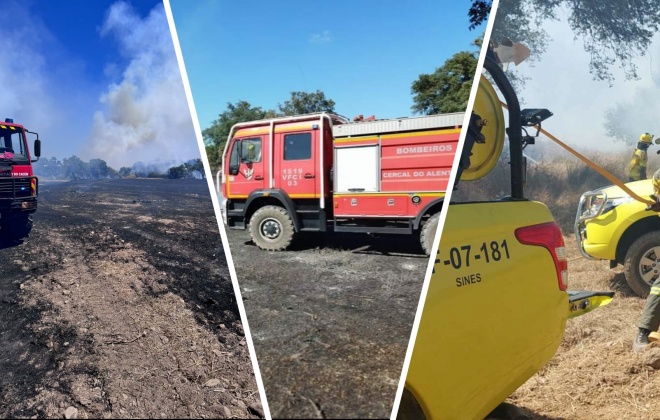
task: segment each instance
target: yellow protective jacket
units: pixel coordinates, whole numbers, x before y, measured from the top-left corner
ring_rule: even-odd
[[[633,153],[631,161],[629,165],[628,171],[629,181],[636,181],[648,178],[647,177],[646,170],[648,159],[647,150],[649,145],[643,143],[639,143],[637,147]]]
[[[660,197],[660,169],[659,169],[654,172],[652,179],[652,183],[654,191],[653,194],[657,196],[655,197]]]

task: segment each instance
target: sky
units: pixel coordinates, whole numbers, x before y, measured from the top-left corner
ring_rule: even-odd
[[[0,68],[0,118],[12,118],[30,130],[38,132],[42,141],[42,157],[61,159],[75,154],[85,160],[100,158],[116,169],[141,161],[146,163],[179,162],[200,156],[163,5],[159,0],[108,1],[64,0],[37,1],[3,0],[3,12],[0,16],[0,46],[5,53],[5,61]]]
[[[423,0],[400,1],[382,0],[320,2],[305,0],[261,3],[220,0],[169,0],[201,128],[208,128],[229,103],[245,100],[254,106],[272,110],[289,98],[292,91],[321,91],[336,103],[336,112],[349,118],[358,115],[392,118],[410,116],[412,103],[411,84],[421,73],[431,73],[455,53],[466,50],[475,51],[471,43],[485,31],[485,24],[470,32],[467,14],[470,2]]]
[[[626,80],[622,71],[616,66],[611,67],[616,80],[611,88],[607,81],[594,81],[589,71],[589,56],[584,50],[582,40],[575,38],[567,23],[568,13],[564,10],[559,13],[560,21],[546,21],[543,27],[551,38],[546,53],[532,66],[524,62],[516,68],[521,74],[529,78],[521,95],[524,99],[522,108],[547,108],[555,114],[543,124],[544,128],[569,145],[589,154],[615,151],[630,155],[640,135],[647,131],[660,137],[660,103],[657,99],[660,94],[660,36],[656,35],[648,52],[642,57],[640,53],[635,60],[638,68],[639,80]],[[605,112],[617,105],[626,111],[618,113],[619,121],[627,133],[631,143],[625,144],[608,137],[605,127]],[[540,139],[537,144],[551,143],[546,139]],[[551,146],[551,150],[563,153],[557,146]],[[650,154],[655,155],[653,148]]]

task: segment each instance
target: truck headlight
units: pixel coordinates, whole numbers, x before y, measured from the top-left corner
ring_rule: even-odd
[[[606,201],[601,214],[607,213],[608,212],[612,210],[616,207],[622,204],[625,204],[634,201],[634,198],[633,198],[629,196],[628,197],[624,197],[611,199],[606,200]]]
[[[618,206],[622,204],[628,203],[635,200],[631,197],[625,197],[609,199],[602,195],[595,195],[590,198],[585,210],[582,215],[583,218],[592,218],[606,213],[612,210]]]

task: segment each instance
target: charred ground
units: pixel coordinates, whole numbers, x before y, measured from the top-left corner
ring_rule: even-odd
[[[250,240],[247,231],[228,230],[228,236],[271,413],[274,418],[386,418],[390,415],[428,260],[421,252],[418,238],[402,236],[386,236],[375,238],[359,234],[331,235],[327,234],[309,235],[294,242],[292,250],[284,252],[267,252],[259,250]]]
[[[62,417],[69,406],[77,410],[79,418],[124,417],[260,417],[259,396],[206,182],[191,180],[163,180],[135,179],[41,183],[40,207],[35,216],[35,229],[22,243],[0,242],[0,417]]]

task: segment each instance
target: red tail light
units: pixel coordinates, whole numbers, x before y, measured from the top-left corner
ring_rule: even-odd
[[[520,243],[528,245],[543,246],[549,251],[553,258],[557,274],[559,289],[566,292],[568,285],[568,268],[566,252],[563,237],[559,226],[553,222],[540,224],[519,228],[515,232],[515,236]]]

